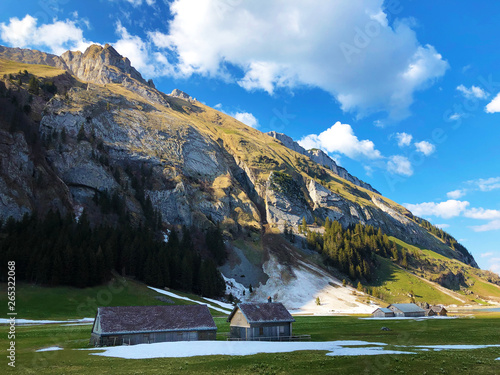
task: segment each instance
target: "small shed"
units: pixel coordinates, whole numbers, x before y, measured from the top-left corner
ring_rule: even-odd
[[[372,317],[393,317],[395,316],[393,311],[391,309],[385,308],[378,308],[372,313]]]
[[[441,316],[447,316],[447,311],[445,307],[441,306],[431,306],[430,308],[434,313],[434,315]]]
[[[277,340],[275,341],[290,339],[292,335],[292,323],[296,321],[282,303],[270,302],[266,303],[239,303],[233,310],[227,320],[230,324],[230,338],[240,340]]]
[[[109,346],[125,344],[129,345],[173,341],[215,340],[217,327],[206,305],[185,305],[183,306],[135,306],[99,307],[92,329],[90,343],[96,346]]]
[[[392,304],[387,307],[389,309],[394,313],[395,317],[421,317],[425,316],[425,310],[423,309],[417,305],[412,303],[408,303],[404,304]]]
[[[434,316],[436,315],[435,311],[430,308],[426,308],[428,309],[425,309],[425,316]]]

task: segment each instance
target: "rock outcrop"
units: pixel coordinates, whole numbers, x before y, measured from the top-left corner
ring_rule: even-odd
[[[308,156],[311,160],[332,170],[335,174],[356,185],[378,194],[381,194],[369,184],[352,175],[344,168],[337,165],[335,161],[322,150],[316,149],[306,150],[290,137],[282,133],[272,131],[267,133],[268,135],[281,141],[286,147],[303,155]]]

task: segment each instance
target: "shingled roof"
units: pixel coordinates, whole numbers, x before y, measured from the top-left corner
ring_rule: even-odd
[[[131,306],[109,307],[99,307],[97,316],[99,317],[102,331],[103,334],[110,333],[116,334],[121,333],[129,333],[171,331],[200,330],[216,330],[216,325],[206,305],[185,305],[183,306]]]
[[[242,312],[249,324],[256,323],[265,323],[294,322],[295,320],[284,306],[282,303],[240,303],[233,310],[227,320],[229,323],[238,309]]]

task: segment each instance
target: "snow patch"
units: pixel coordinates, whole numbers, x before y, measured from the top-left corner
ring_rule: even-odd
[[[388,321],[395,320],[414,320],[419,321],[423,320],[436,319],[442,320],[451,319],[456,319],[459,317],[453,316],[424,316],[422,317],[371,317],[359,318],[357,319],[364,320],[384,320]]]
[[[226,293],[227,295],[231,294],[236,298],[241,301],[244,301],[249,294],[249,290],[243,286],[244,285],[238,282],[233,278],[228,278],[226,277],[221,273],[226,285]]]
[[[148,288],[149,288],[161,294],[162,294],[178,299],[180,299],[192,302],[197,304],[204,305],[208,305],[208,307],[214,310],[221,312],[225,314],[230,314],[232,310],[228,310],[215,306],[211,305],[211,304],[198,301],[191,299],[186,297],[180,296],[174,293],[160,289],[148,286]]]
[[[84,207],[80,205],[75,205],[73,208],[76,222],[78,223],[81,216],[84,210]]]
[[[343,287],[340,281],[315,265],[297,260],[298,265],[290,269],[279,263],[275,255],[270,255],[270,259],[263,265],[263,270],[269,277],[265,285],[260,284],[248,298],[252,302],[265,302],[270,295],[276,302],[282,302],[289,311],[298,314],[326,315],[341,314],[371,314],[376,306],[364,303],[358,300],[364,294],[350,287]],[[318,296],[320,304],[315,303]]]
[[[424,345],[420,345],[422,346],[417,346],[414,348],[421,348],[432,349],[436,351],[447,350],[469,350],[482,349],[494,347],[500,347],[500,345],[428,345],[430,346]]]
[[[168,229],[165,230],[167,231],[162,232],[163,234],[163,241],[164,243],[168,243],[170,234],[172,232]]]
[[[52,347],[43,348],[41,349],[35,351],[37,352],[54,351],[63,350],[63,348],[56,346],[54,346]]]
[[[212,303],[214,303],[226,309],[232,310],[234,307],[232,304],[228,303],[227,303],[213,299],[205,297],[202,297],[203,299],[208,301]]]
[[[244,342],[228,341],[192,341],[190,342],[170,342],[150,344],[142,344],[130,346],[121,346],[98,349],[103,351],[98,353],[90,353],[94,355],[131,359],[172,358],[215,355],[227,355],[238,356],[253,355],[259,353],[278,353],[310,350],[327,351],[329,356],[342,356],[349,355],[353,356],[368,355],[395,354],[417,354],[413,352],[409,352],[393,350],[385,350],[386,344],[361,341],[304,342],[268,342],[248,341]]]

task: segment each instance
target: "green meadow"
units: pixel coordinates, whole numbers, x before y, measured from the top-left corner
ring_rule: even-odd
[[[258,354],[246,356],[204,356],[197,357],[145,359],[140,360],[113,358],[92,355],[93,351],[75,349],[89,348],[91,325],[81,325],[49,324],[51,325],[16,326],[16,368],[9,367],[6,355],[2,356],[2,374],[212,374],[378,374],[390,372],[397,374],[500,374],[500,348],[490,348],[467,350],[420,351],[416,354],[390,354],[367,356],[328,356],[326,351],[303,351],[275,354]],[[356,340],[388,344],[387,349],[409,351],[415,345],[477,345],[500,344],[500,313],[485,313],[444,320],[366,320],[353,316],[297,316],[294,325],[294,335],[309,334],[312,341]],[[80,290],[68,288],[45,288],[27,285],[18,285],[17,296],[18,318],[35,319],[64,319],[88,317],[96,303],[112,305],[140,305],[165,303],[154,297],[159,295],[139,283],[128,280],[123,285],[114,283],[105,286]],[[230,327],[220,312],[212,311],[218,328],[217,340],[225,340]],[[0,347],[6,354],[9,347],[8,325],[0,325]],[[41,352],[35,350],[58,345],[64,350]],[[184,300],[170,298],[175,304],[190,303]],[[6,307],[6,300],[2,295],[0,303]],[[89,309],[88,313],[80,314],[82,307]],[[382,326],[389,327],[391,331],[381,331]],[[194,299],[199,297],[181,294]]]

